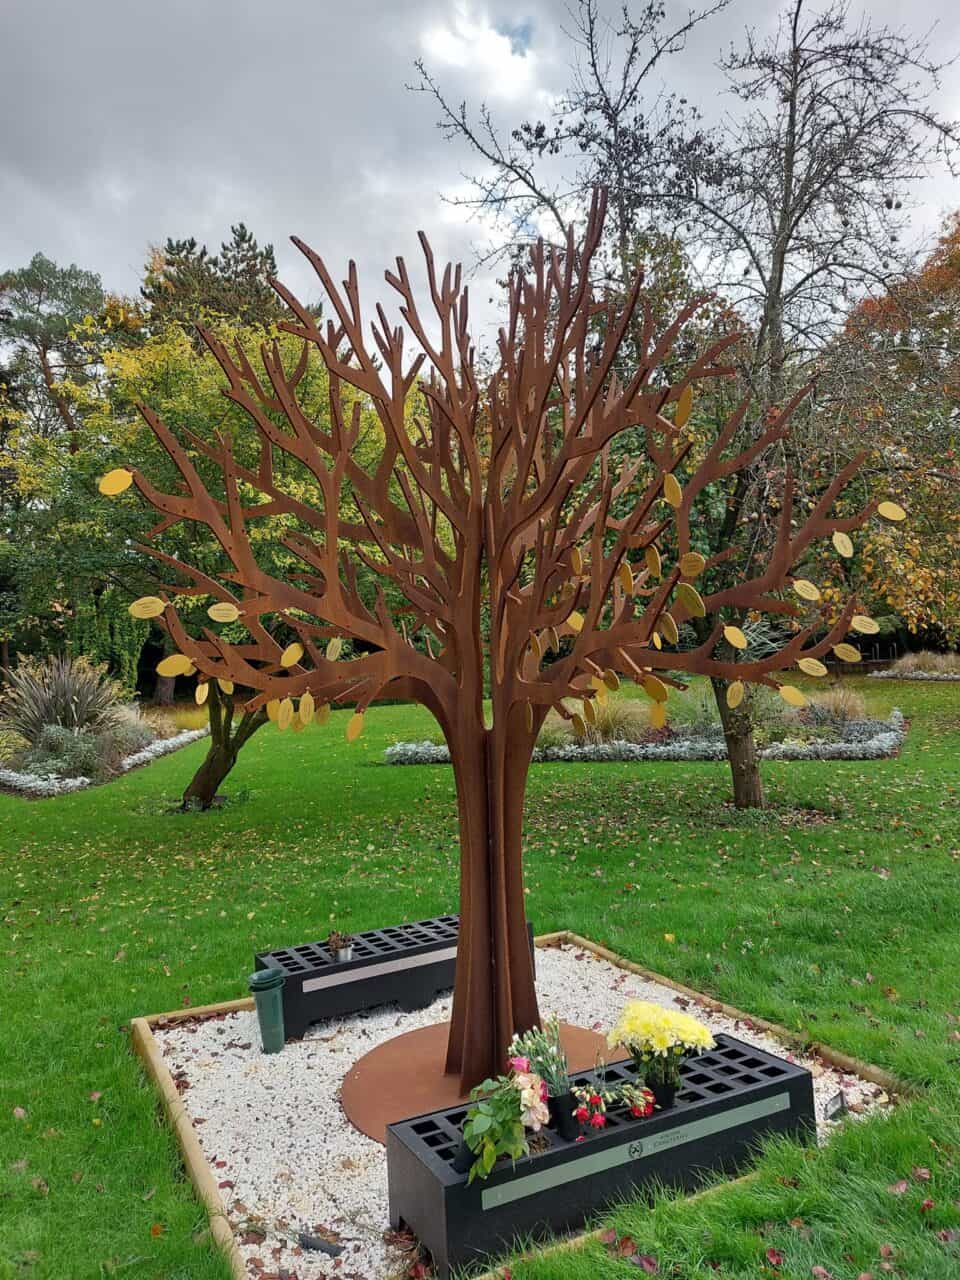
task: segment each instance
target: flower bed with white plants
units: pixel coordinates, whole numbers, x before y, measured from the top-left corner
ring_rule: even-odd
[[[913,681],[951,682],[960,682],[960,672],[899,671],[891,669],[871,671],[868,677],[872,679],[879,679]]]
[[[0,768],[0,787],[26,795],[37,797],[49,797],[69,794],[93,785],[94,780],[83,776],[62,778],[52,774],[45,775]],[[122,759],[119,765],[119,772],[124,773],[178,750],[207,735],[210,731],[206,728],[198,730],[186,730],[170,738],[157,739],[146,747]]]
[[[887,720],[849,721],[842,740],[787,741],[769,744],[759,750],[762,759],[783,761],[824,760],[863,760],[887,758],[900,752],[906,735],[906,722],[900,710],[895,708]],[[721,737],[678,737],[665,742],[637,743],[626,741],[615,741],[604,743],[572,742],[533,750],[533,762],[721,761],[727,758],[726,744]],[[386,749],[384,759],[388,765],[448,764],[450,759],[447,746],[429,741],[399,742]]]
[[[356,1060],[394,1036],[450,1018],[449,995],[424,1009],[402,1014],[395,1004],[314,1024],[302,1040],[289,1042],[279,1054],[262,1055],[255,1012],[243,1011],[154,1026],[154,1035],[217,1183],[250,1277],[283,1273],[304,1280],[333,1276],[346,1280],[380,1280],[410,1272],[412,1241],[389,1230],[386,1149],[353,1129],[338,1102],[341,1082]],[[538,950],[537,981],[542,1015],[603,1031],[613,1028],[629,1000],[651,1001],[669,1011],[694,1013],[712,1033],[725,1032],[811,1069],[819,1138],[824,1141],[834,1124],[838,1097],[849,1112],[859,1115],[891,1104],[879,1087],[808,1056],[799,1055],[748,1021],[734,1021],[706,1001],[702,1008],[666,986],[634,974],[573,945]],[[536,1109],[538,1095],[526,1100]]]

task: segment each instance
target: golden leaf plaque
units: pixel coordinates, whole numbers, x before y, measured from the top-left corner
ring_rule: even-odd
[[[824,677],[827,673],[827,668],[822,662],[815,658],[809,657],[802,657],[797,660],[797,665],[800,670],[806,674],[813,677]]]
[[[723,630],[724,637],[729,644],[736,649],[741,650],[745,650],[748,646],[748,640],[745,634],[741,628],[733,625],[726,625]]]
[[[568,626],[574,633],[579,634],[584,626],[584,618],[582,614],[577,611],[571,612],[566,621]]]
[[[281,705],[280,700],[276,699],[266,701],[266,713],[270,721],[276,723],[278,719],[279,710]]]
[[[286,668],[296,665],[302,659],[304,652],[303,645],[298,642],[293,642],[285,648],[280,657],[280,665]]]
[[[166,677],[188,674],[193,666],[191,660],[183,654],[175,653],[163,659],[156,668],[157,674]]]
[[[672,473],[666,473],[663,479],[663,495],[668,504],[675,508],[679,508],[682,504],[683,498],[682,488],[676,478]]]
[[[208,681],[204,681],[197,684],[195,691],[195,701],[198,706],[204,705],[208,697],[210,685]]]
[[[311,693],[308,691],[301,696],[299,703],[298,712],[300,720],[306,725],[310,723],[313,719],[315,714],[315,701]]]
[[[875,619],[866,615],[854,615],[851,619],[851,628],[855,631],[862,634],[877,634],[881,628]]]
[[[659,702],[653,704],[650,709],[649,716],[650,725],[655,729],[659,729],[665,726],[667,718],[667,707],[665,702]]]
[[[685,426],[690,417],[693,406],[693,391],[692,386],[688,384],[681,393],[678,399],[674,417],[674,425],[679,428]]]
[[[803,692],[794,686],[788,685],[783,685],[778,687],[778,692],[780,696],[788,705],[796,707],[802,707],[807,705],[807,700]]]
[[[584,562],[582,553],[578,547],[573,547],[571,554],[571,565],[574,575],[578,576],[582,574],[584,566]]]
[[[316,723],[321,726],[327,723],[330,717],[331,711],[329,703],[322,703],[317,709],[315,715]]]
[[[223,623],[233,622],[240,616],[240,612],[236,605],[229,602],[218,602],[209,607],[207,611],[210,618],[215,621]]]
[[[572,716],[571,721],[574,733],[578,737],[586,737],[587,729],[586,723],[581,715],[575,712]]]
[[[663,636],[670,644],[675,645],[679,644],[679,632],[675,620],[670,612],[664,611],[658,619],[658,624]]]
[[[107,496],[116,496],[129,488],[133,480],[133,474],[126,468],[117,468],[104,475],[99,481],[98,488],[100,493]]]
[[[843,661],[851,663],[860,662],[862,656],[857,648],[844,642],[833,645],[833,651],[835,655]]]
[[[728,707],[735,710],[743,701],[745,694],[745,685],[740,681],[734,681],[727,687],[726,699]]]
[[[602,679],[607,688],[613,691],[620,689],[620,679],[618,673],[611,668],[607,668],[604,672]]]
[[[681,581],[676,588],[676,597],[693,617],[704,617],[706,613],[706,608],[703,600],[698,591],[690,584]]]
[[[892,522],[900,522],[906,519],[906,511],[897,503],[890,501],[885,501],[880,503],[877,509],[878,514],[885,520]]]
[[[841,531],[836,531],[832,536],[832,542],[834,547],[839,554],[844,557],[849,558],[854,555],[854,544],[848,535]]]
[[[342,638],[338,636],[334,636],[328,641],[325,652],[327,660],[332,661],[336,661],[339,657],[342,650]]]
[[[347,726],[345,736],[348,742],[354,741],[362,734],[364,723],[364,718],[363,714],[359,712],[355,712],[351,717]]]
[[[148,619],[156,617],[162,614],[165,608],[165,603],[161,598],[154,596],[145,596],[134,601],[128,608],[130,615],[138,619]]]
[[[218,678],[218,684],[223,693],[228,695],[232,695],[234,691],[234,682],[226,679]]]
[[[622,561],[617,570],[619,580],[622,588],[626,594],[631,595],[634,587],[633,574],[630,566],[626,561]]]
[[[659,678],[653,675],[647,675],[643,681],[643,687],[645,691],[652,700],[659,703],[666,702],[668,695],[668,688]]]
[[[815,602],[821,600],[821,594],[819,588],[813,583],[806,579],[795,579],[792,585],[797,595],[803,599],[811,602]]]
[[[688,552],[682,556],[679,562],[681,573],[684,577],[696,577],[700,575],[706,566],[706,558],[699,553],[695,552]]]
[[[293,718],[294,712],[294,706],[292,700],[287,697],[281,701],[276,722],[279,730],[285,730],[290,724]]]
[[[644,550],[644,557],[646,566],[651,576],[660,577],[662,572],[662,563],[658,548],[652,544]]]

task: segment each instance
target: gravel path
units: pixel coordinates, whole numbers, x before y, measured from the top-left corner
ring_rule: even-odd
[[[444,997],[425,1010],[405,1015],[395,1005],[313,1026],[303,1041],[289,1043],[280,1055],[262,1055],[254,1012],[241,1012],[180,1023],[155,1032],[164,1059],[180,1091],[208,1162],[214,1170],[250,1276],[265,1280],[313,1280],[334,1276],[344,1280],[381,1280],[405,1274],[413,1257],[409,1241],[392,1237],[387,1218],[387,1180],[384,1148],[351,1128],[338,1102],[341,1078],[358,1058],[393,1035],[447,1019],[451,1000]],[[626,999],[642,997],[668,1006],[686,1001],[669,987],[640,978],[573,946],[538,950],[538,993],[542,1012],[601,1030],[613,1023]],[[771,1036],[717,1013],[694,1010],[711,1027],[808,1066],[813,1071],[819,1135],[822,1142],[832,1124],[825,1118],[829,1101],[842,1091],[848,1108],[857,1114],[889,1104],[879,1087],[787,1050]],[[336,1258],[315,1248],[322,1240],[343,1247]],[[300,1242],[301,1232],[313,1238]]]

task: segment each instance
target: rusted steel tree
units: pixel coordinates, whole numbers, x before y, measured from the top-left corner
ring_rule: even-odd
[[[695,383],[734,374],[721,358],[736,336],[719,341],[671,386],[662,382],[661,365],[697,304],[690,304],[664,333],[642,322],[641,358],[628,380],[613,368],[634,313],[644,316],[639,278],[621,307],[594,298],[589,277],[605,214],[605,194],[594,195],[583,242],[533,249],[528,271],[513,275],[496,370],[481,387],[468,328],[467,295],[458,267],[439,272],[421,235],[433,316],[423,319],[403,259],[387,277],[417,348],[409,359],[403,332],[378,305],[368,347],[354,263],[339,289],[320,257],[297,240],[323,285],[333,318],[324,325],[281,284],[274,284],[295,318],[282,326],[318,352],[330,374],[329,419],[311,421],[297,403],[297,385],[305,364],[286,370],[275,347],[262,348],[263,380],[242,350],[232,354],[210,335],[205,338],[228,378],[224,394],[247,412],[257,432],[259,461],[244,462],[229,438],[177,440],[147,406],[141,410],[183,477],[178,492],[161,492],[141,473],[120,474],[107,488],[133,483],[163,517],[154,535],[184,519],[206,525],[224,551],[224,572],[213,577],[148,546],[197,592],[213,597],[213,618],[243,620],[250,641],[230,644],[212,627],[193,637],[166,599],[156,604],[185,664],[249,691],[248,708],[269,707],[282,724],[336,701],[356,704],[347,736],[357,733],[367,706],[380,697],[409,697],[427,706],[441,726],[453,762],[460,816],[461,935],[446,1066],[468,1086],[501,1067],[510,1034],[539,1022],[525,919],[521,832],[526,777],[538,731],[552,707],[568,718],[592,720],[597,699],[623,675],[640,682],[658,706],[684,672],[776,685],[774,674],[802,660],[808,670],[850,629],[853,605],[824,633],[819,617],[805,620],[781,651],[760,661],[738,662],[741,633],[719,626],[697,647],[678,647],[677,628],[691,617],[732,609],[791,615],[791,571],[814,539],[853,530],[870,512],[840,520],[830,510],[857,464],[844,468],[798,527],[791,524],[792,484],[787,477],[777,542],[762,573],[702,599],[693,582],[713,565],[690,550],[694,506],[706,487],[734,477],[788,430],[789,410],[777,415],[744,451],[728,454],[750,406],[743,401],[682,487],[674,473],[689,449],[679,443]],[[284,542],[299,569],[280,579],[259,566],[250,537],[256,522],[279,515],[289,522]],[[376,409],[383,445],[374,467],[356,462],[360,407],[350,388]],[[274,466],[280,456],[300,464],[321,496],[315,505],[293,496]],[[404,597],[406,612],[390,612],[384,590],[365,604],[356,575],[359,562]],[[613,467],[612,445],[632,430],[641,453]],[[216,494],[203,482],[192,457],[200,454],[222,480]],[[283,647],[271,634],[280,621],[299,639]],[[339,658],[341,637],[351,637],[357,657]],[[423,414],[410,418],[413,395],[422,397]],[[491,707],[484,715],[485,675]]]

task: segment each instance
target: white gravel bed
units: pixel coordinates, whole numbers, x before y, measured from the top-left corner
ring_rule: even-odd
[[[265,1280],[312,1280],[334,1276],[344,1280],[382,1280],[406,1274],[413,1257],[389,1232],[385,1148],[354,1130],[338,1103],[341,1079],[357,1060],[376,1045],[400,1033],[447,1019],[450,1011],[449,996],[409,1015],[392,1006],[314,1025],[302,1041],[288,1043],[279,1055],[261,1054],[255,1013],[245,1011],[157,1028],[153,1031],[216,1178],[250,1276]],[[669,1006],[689,1003],[669,987],[641,978],[573,946],[537,950],[537,983],[542,1013],[602,1031],[613,1023],[627,998],[643,998]],[[808,1067],[813,1071],[819,1140],[823,1141],[833,1124],[826,1117],[829,1102],[840,1092],[855,1115],[890,1104],[879,1087],[789,1050],[774,1037],[708,1008],[691,1007],[715,1032],[725,1032]],[[300,1246],[301,1231],[340,1245],[344,1251],[337,1257]]]

